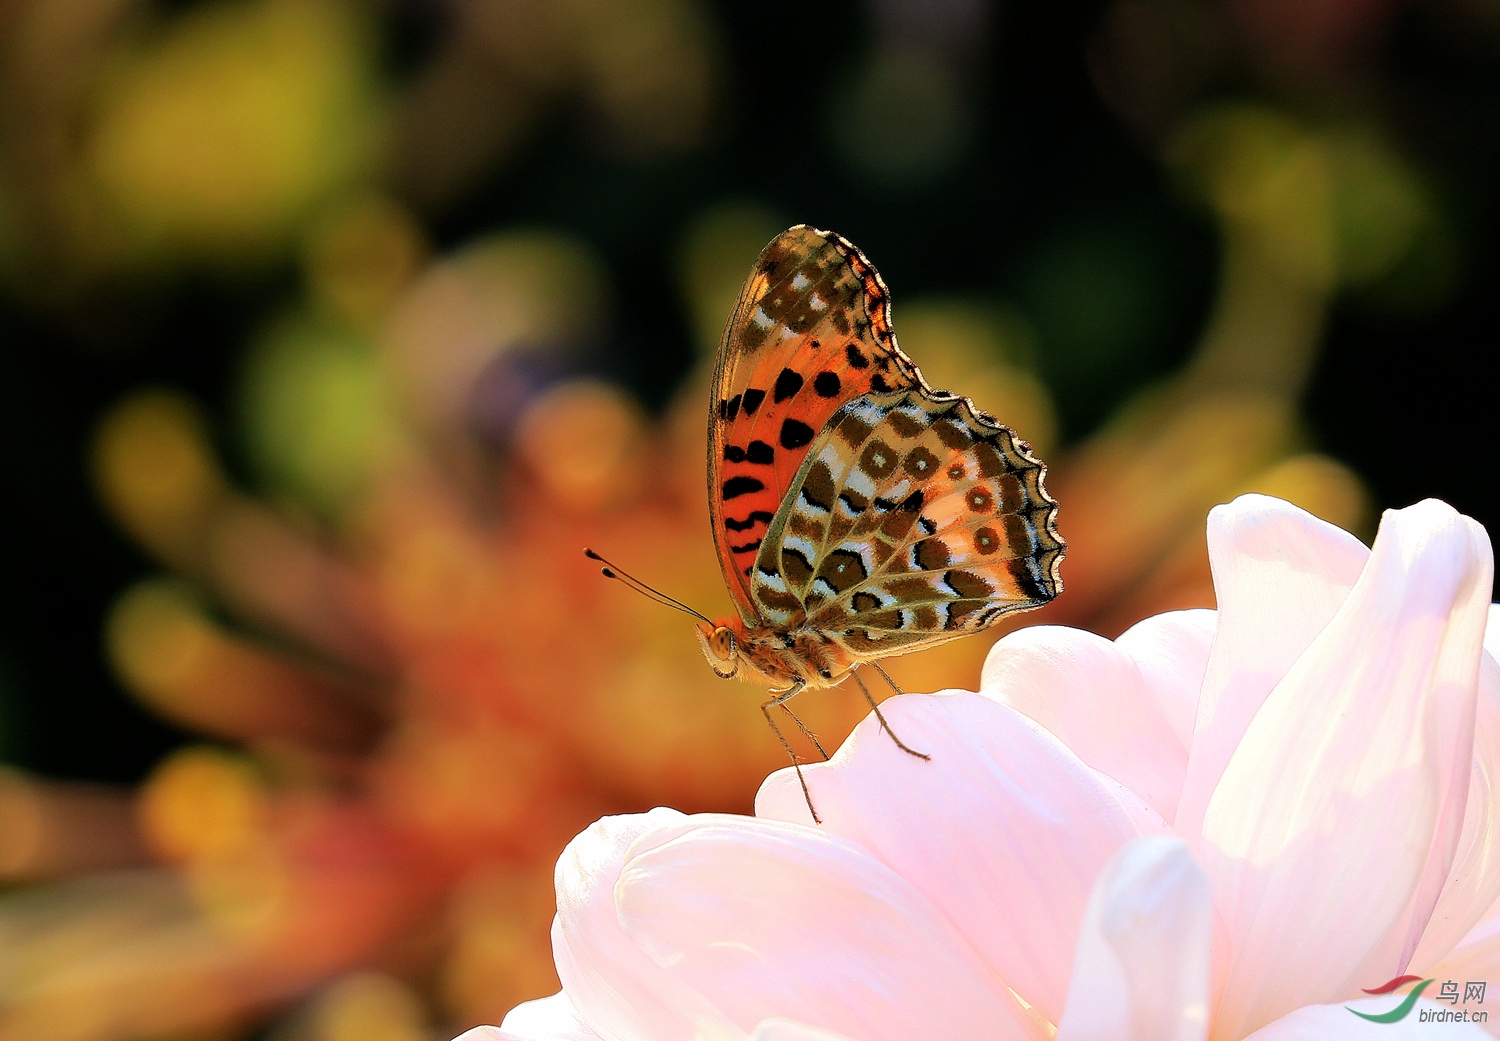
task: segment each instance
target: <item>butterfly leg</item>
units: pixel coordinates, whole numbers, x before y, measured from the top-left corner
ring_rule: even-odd
[[[792,762],[811,815],[815,823],[821,824],[822,822],[816,811],[807,785],[800,767],[800,760],[780,729],[775,722],[771,712],[772,708],[781,707],[804,688],[805,683],[797,679],[787,691],[772,691],[774,696],[761,705],[762,712],[771,728],[787,753]],[[806,733],[808,729],[797,719],[799,727]]]
[[[780,707],[793,721],[802,733],[819,752],[824,761],[828,761],[830,757],[814,732],[798,717],[793,712],[788,705],[783,702]]]
[[[930,761],[930,755],[916,751],[908,746],[900,740],[889,725],[877,703],[856,671],[852,674],[867,701],[870,705],[881,727],[901,750],[919,758]],[[888,685],[898,694],[904,693],[894,682],[885,670],[876,662],[869,663],[884,677]]]

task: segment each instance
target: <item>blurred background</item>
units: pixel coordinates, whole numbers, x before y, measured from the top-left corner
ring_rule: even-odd
[[[1492,385],[1477,364],[1495,351],[1500,159],[1500,3],[1495,0],[1113,0],[1072,5],[970,0],[0,0],[0,1041],[438,1040],[556,988],[547,939],[553,864],[565,841],[598,815],[655,806],[748,812],[757,782],[785,759],[756,711],[762,691],[713,679],[683,618],[602,580],[579,552],[587,544],[703,612],[728,611],[707,527],[703,469],[707,377],[722,325],[752,258],[771,235],[798,221],[839,230],[866,251],[891,285],[898,336],[935,384],[964,392],[1029,438],[1048,462],[1069,549],[1060,601],[1010,624],[1067,623],[1114,635],[1149,612],[1213,603],[1202,530],[1207,509],[1248,489],[1281,495],[1368,538],[1380,510],[1435,494],[1495,528]],[[976,685],[989,634],[895,662],[907,690]],[[866,711],[856,691],[799,697],[798,711],[834,745]]]

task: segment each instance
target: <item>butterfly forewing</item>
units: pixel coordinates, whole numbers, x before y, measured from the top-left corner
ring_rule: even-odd
[[[750,572],[771,525],[816,438],[840,408],[869,392],[884,393],[922,385],[921,376],[895,345],[890,323],[888,294],[876,271],[856,248],[835,234],[800,225],[779,235],[760,253],[727,327],[718,358],[709,422],[709,492],[714,533],[727,585],[746,624],[757,622],[760,613],[751,596]]]
[[[771,626],[808,626],[843,647],[854,660],[877,658],[982,630],[1002,614],[1040,606],[1057,594],[1063,544],[1055,529],[1055,505],[1042,487],[1043,466],[1009,430],[978,414],[966,400],[913,388],[891,394],[867,394],[841,408],[814,442],[794,485],[770,527],[752,574],[752,597]]]

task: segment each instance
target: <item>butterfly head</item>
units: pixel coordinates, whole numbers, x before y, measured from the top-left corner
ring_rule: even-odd
[[[734,630],[730,625],[718,623],[696,625],[695,629],[706,658],[712,670],[720,679],[734,679],[740,671],[740,642]]]

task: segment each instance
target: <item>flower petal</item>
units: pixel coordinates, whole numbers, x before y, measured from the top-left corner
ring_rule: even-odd
[[[1082,926],[1066,1009],[1058,1029],[1057,1041],[1201,1041],[1207,1034],[1213,911],[1207,878],[1181,839],[1145,836],[1125,846],[1099,876]]]
[[[762,1021],[751,1035],[750,1041],[852,1041],[845,1036],[814,1028],[798,1022],[779,1017]]]
[[[526,1002],[517,1006],[508,1013],[499,1028],[484,1026],[472,1028],[454,1041],[599,1041],[600,1036],[579,1022],[576,1010],[564,991],[551,996]]]
[[[1493,561],[1482,529],[1444,504],[1431,500],[1385,515],[1367,566],[1339,612],[1266,698],[1226,767],[1205,813],[1199,860],[1208,872],[1232,943],[1227,978],[1213,1029],[1215,1039],[1239,1037],[1301,1006],[1342,996],[1403,972],[1446,879],[1459,838],[1471,764],[1473,718]]]
[[[1352,1014],[1349,1010],[1356,1009],[1366,1014],[1384,1014],[1396,1007],[1395,994],[1387,997],[1351,1001],[1346,1005],[1327,1004],[1302,1007],[1250,1035],[1245,1041],[1424,1041],[1436,1037],[1458,1041],[1490,1041],[1490,1035],[1474,1023],[1448,1022],[1440,1024],[1422,1021],[1422,1013],[1444,1012],[1445,1007],[1424,999],[1418,1001],[1410,1013],[1394,1023],[1375,1023]]]
[[[744,1037],[765,1019],[780,1016],[868,1041],[908,1041],[915,1037],[965,1039],[1034,1039],[1036,1035],[1003,983],[929,901],[890,869],[853,844],[809,826],[757,819],[703,815],[678,830],[658,833],[638,844],[617,885],[616,902],[624,930],[685,988],[703,995]]]
[[[1058,626],[1033,626],[1014,631],[996,643],[985,661],[980,692],[1027,715],[1063,741],[1084,762],[1130,788],[1166,820],[1175,812],[1188,754],[1162,704],[1151,694],[1136,661],[1116,644],[1090,632]]]
[[[1494,914],[1494,904],[1500,897],[1500,668],[1489,653],[1484,654],[1481,663],[1474,732],[1474,752],[1462,833],[1447,881],[1411,961],[1416,971],[1423,971],[1454,948],[1472,928]]]
[[[555,875],[559,909],[552,930],[556,967],[564,989],[583,1024],[613,1041],[686,1041],[702,1036],[738,1037],[705,1001],[650,959],[623,930],[615,906],[615,888],[634,842],[680,825],[689,819],[676,811],[658,808],[646,814],[604,817],[571,841],[558,862]]]
[[[1140,834],[1164,834],[1166,825],[1129,791],[1079,761],[1057,738],[1017,711],[975,694],[960,692],[942,695],[907,695],[887,700],[882,707],[893,730],[908,744],[932,756],[926,762],[900,751],[872,715],[864,720],[832,761],[803,770],[826,833],[854,840],[930,899],[1013,990],[1055,1024],[1065,1001],[1077,934],[1097,874],[1122,845]],[[785,769],[767,779],[756,800],[761,817],[807,820],[807,808],[793,772]]]
[[[1204,811],[1224,769],[1252,718],[1270,691],[1330,621],[1359,576],[1370,552],[1353,536],[1284,501],[1261,495],[1244,495],[1209,512],[1208,544],[1218,607],[1218,626],[1201,691],[1193,740],[1173,828],[1192,843],[1201,828]]]
[[[1116,639],[1115,646],[1135,661],[1145,685],[1145,689],[1166,719],[1186,754],[1191,745],[1200,694],[1218,622],[1216,610],[1194,609],[1169,612],[1149,617],[1133,626]]]

